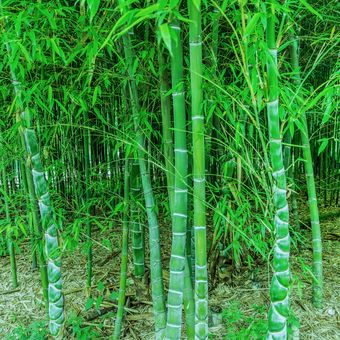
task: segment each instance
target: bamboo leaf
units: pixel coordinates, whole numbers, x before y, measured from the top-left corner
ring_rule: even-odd
[[[100,0],[88,0],[88,3],[90,15],[90,22],[92,22],[94,18],[98,11],[100,3]]]
[[[254,30],[257,24],[257,23],[261,16],[261,13],[256,13],[251,19],[248,23],[245,30],[244,35],[245,36],[247,36],[251,34]]]
[[[170,0],[170,8],[172,9],[176,8],[179,4],[180,1],[178,0]]]
[[[323,20],[322,15],[318,12],[305,0],[300,0],[303,5],[313,14],[317,16],[322,20]]]
[[[86,302],[85,309],[86,311],[90,309],[93,305],[94,304],[94,300],[91,296]]]
[[[330,140],[326,139],[322,139],[319,141],[322,141],[320,147],[319,145],[318,154],[319,155],[324,151],[328,144],[328,141]]]
[[[97,101],[98,93],[99,95],[101,94],[101,90],[100,86],[96,86],[93,93],[92,101],[92,105],[93,107],[96,103]]]
[[[333,91],[333,88],[331,87],[327,87],[321,91],[313,100],[309,100],[307,105],[303,108],[303,112],[307,112],[308,111],[314,106],[315,106],[322,97],[328,94],[328,92]]]
[[[150,16],[151,15],[155,14],[155,12],[159,10],[160,5],[158,3],[153,5],[152,5],[142,9],[137,12],[136,17],[142,17],[146,18]]]
[[[192,0],[193,3],[197,10],[200,10],[200,6],[201,0]]]
[[[104,298],[102,295],[98,297],[96,301],[96,306],[95,306],[98,311],[99,309],[101,304],[102,304]]]
[[[169,26],[167,23],[165,23],[159,26],[161,36],[165,44],[171,55],[172,55],[171,42],[171,36]]]

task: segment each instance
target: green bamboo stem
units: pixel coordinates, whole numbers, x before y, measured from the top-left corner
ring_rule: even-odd
[[[124,176],[124,209],[122,229],[121,262],[120,281],[118,301],[118,308],[116,316],[114,332],[113,339],[117,340],[120,338],[123,319],[126,293],[126,284],[128,264],[128,243],[129,227],[128,219],[130,188],[129,182],[130,178],[130,162],[127,154],[126,153]]]
[[[168,192],[170,211],[172,216],[174,209],[174,181],[175,177],[174,162],[174,154],[171,127],[171,107],[170,98],[167,94],[170,90],[168,86],[168,82],[165,69],[164,57],[159,46],[159,60],[160,76],[161,98],[162,125],[163,133],[163,143]],[[188,263],[190,263],[189,259],[189,255],[187,252],[187,260],[185,264],[184,275],[184,285],[183,296],[184,308],[186,323],[186,331],[188,339],[193,339],[195,334],[194,331],[195,314],[194,305],[194,299],[192,285],[190,268]],[[191,242],[191,234],[188,241]],[[187,246],[186,250],[188,250]]]
[[[167,76],[165,68],[165,64],[164,57],[161,48],[163,47],[159,46],[158,56],[159,64],[160,81],[161,103],[162,124],[163,144],[164,155],[165,163],[165,168],[167,180],[167,185],[169,200],[170,208],[170,212],[172,210],[174,199],[174,156],[172,135],[171,126],[171,105],[170,98],[168,94],[169,88]]]
[[[322,244],[317,197],[316,192],[312,157],[309,138],[308,125],[305,112],[303,111],[300,118],[302,123],[301,136],[303,154],[309,204],[312,229],[312,235],[313,243],[312,247],[313,251],[313,273],[315,277],[313,284],[313,303],[316,308],[322,308],[323,304],[323,276],[322,253]],[[295,37],[290,46],[292,68],[294,73],[294,82],[298,87],[301,83],[297,40]]]
[[[195,304],[193,287],[192,282],[192,277],[190,269],[190,263],[187,255],[184,272],[184,293],[183,297],[184,309],[186,325],[186,338],[189,340],[195,339]]]
[[[30,164],[36,198],[38,202],[43,229],[45,233],[45,249],[48,265],[47,269],[48,275],[49,324],[50,333],[54,337],[61,337],[64,321],[64,299],[62,293],[61,262],[55,214],[51,202],[44,170],[41,160],[39,151],[39,147],[35,131],[31,126],[32,117],[23,99],[22,86],[16,77],[16,71],[12,63],[10,64],[11,78],[15,94],[18,107],[16,118],[20,125],[19,131],[21,138],[23,138],[26,151]],[[10,45],[7,41],[6,48],[11,60],[12,49]]]
[[[131,223],[132,245],[133,253],[134,271],[136,278],[143,278],[145,271],[145,257],[144,234],[144,229],[140,221],[140,216],[141,212],[138,206],[138,200],[140,191],[139,174],[139,165],[137,157],[132,163],[131,176],[131,201],[130,205],[131,213]]]
[[[139,115],[141,110],[139,100],[137,86],[133,71],[134,57],[129,34],[123,34],[124,51],[130,79],[129,87],[136,139],[139,164],[146,209],[148,219],[149,229],[150,266],[151,272],[151,288],[155,325],[155,336],[156,340],[163,338],[166,324],[166,312],[163,282],[159,232],[159,228],[157,220],[157,216],[155,210],[155,204],[150,175],[147,169],[147,165],[145,159],[145,142],[139,120]],[[123,14],[128,10],[125,0],[119,0],[119,4]]]
[[[290,167],[288,172],[289,176],[291,179],[291,189],[292,193],[291,196],[292,210],[295,229],[295,230],[299,232],[300,230],[300,224],[298,207],[297,194],[296,190],[297,190],[296,182],[295,182],[297,177],[296,164],[296,159],[297,159],[296,155],[299,151],[294,148],[291,153],[291,167]],[[296,138],[296,134],[293,139],[293,144],[295,144]]]
[[[32,269],[34,270],[38,267],[37,258],[37,249],[36,251],[37,239],[38,235],[36,233],[33,222],[33,219],[31,215],[30,208],[30,202],[28,198],[27,200],[27,220],[29,227],[31,244],[32,252]],[[23,189],[27,197],[29,197],[28,192],[28,187],[26,175],[25,170],[25,165],[24,161],[20,159],[19,165],[20,167],[20,176]],[[19,144],[20,146],[20,135],[18,139]]]
[[[187,182],[188,164],[186,138],[186,119],[184,89],[183,78],[183,60],[181,36],[179,22],[173,21],[170,26],[171,34],[172,38],[171,43],[171,69],[174,123],[174,144],[175,166],[174,197],[174,201],[172,214],[173,218],[172,231],[172,244],[170,264],[170,280],[168,293],[166,339],[179,339],[181,335],[183,294],[184,290],[184,273],[186,258],[186,238],[187,216],[187,195],[188,191]]]
[[[32,173],[30,167],[30,159],[29,154],[26,158],[25,167],[25,173],[27,181],[27,186],[29,199],[29,203],[32,217],[32,221],[34,232],[38,239],[38,246],[37,250],[39,267],[41,282],[47,313],[49,309],[48,286],[48,277],[46,261],[46,257],[44,253],[44,247],[42,238],[43,232],[41,225],[39,222],[39,210],[35,193],[34,183]],[[24,149],[25,147],[25,142],[23,134],[20,134],[21,143]]]
[[[91,289],[92,273],[92,256],[93,258],[92,249],[92,229],[90,217],[91,210],[90,205],[91,194],[90,191],[90,182],[91,160],[91,137],[90,133],[89,128],[85,128],[84,133],[84,155],[85,177],[85,201],[87,216],[86,222],[87,242],[87,257],[88,255],[87,262],[87,288]],[[84,116],[85,124],[89,123],[88,122],[88,113],[89,112],[85,111]]]
[[[206,134],[210,137],[206,137],[206,168],[208,169],[210,178],[212,182],[215,182],[217,178],[217,174],[219,173],[218,166],[218,159],[221,147],[219,143],[216,143],[220,124],[218,115],[215,109],[210,124],[206,124]],[[214,80],[216,79],[218,61],[217,58],[218,51],[219,33],[219,26],[220,12],[218,8],[214,7],[211,14],[212,18],[211,24],[212,28],[211,37],[211,63],[210,67],[212,71],[211,74]],[[213,102],[213,98],[211,93],[211,99],[207,99],[212,103]]]
[[[90,291],[92,279],[92,264],[93,260],[92,239],[91,211],[91,190],[90,185],[91,179],[92,157],[91,153],[92,147],[91,138],[91,134],[89,126],[86,126],[84,130],[84,147],[85,187],[85,193],[87,218],[86,222],[87,236],[88,257],[87,264],[87,287]],[[94,73],[95,63],[95,56],[92,56],[89,61],[87,78],[86,80],[87,90],[89,93],[91,89],[91,85]],[[85,125],[89,125],[89,113],[86,108],[84,112],[84,117]]]
[[[193,178],[194,186],[193,190],[194,210],[194,221],[193,226],[195,238],[195,339],[208,339],[208,286],[207,263],[206,226],[205,187],[205,160],[204,125],[204,116],[202,108],[202,55],[201,20],[201,1],[188,0],[188,4],[190,21],[189,28],[190,58],[191,94],[192,124],[193,148]]]
[[[8,183],[5,172],[5,169],[2,169],[2,181],[1,181],[3,184],[2,188],[4,197],[5,211],[6,220],[7,224],[6,232],[7,246],[10,259],[11,274],[12,282],[12,288],[14,288],[18,287],[17,272],[15,253],[13,239],[12,240],[13,235],[10,214],[9,206],[8,199],[9,201],[8,190]]]
[[[280,132],[280,125],[278,99],[279,94],[278,81],[277,54],[277,49],[275,35],[275,16],[274,1],[270,0],[267,9],[267,35],[268,57],[267,62],[268,94],[267,111],[268,117],[270,148],[270,152],[272,167],[272,173],[274,181],[273,191],[274,195],[275,219],[274,218],[275,236],[275,241],[273,259],[273,268],[274,272],[270,288],[270,306],[268,318],[268,339],[287,339],[287,322],[289,311],[289,289],[290,281],[289,258],[290,246],[289,223],[289,212],[286,194],[286,181],[285,170],[283,165],[282,144],[282,138]]]

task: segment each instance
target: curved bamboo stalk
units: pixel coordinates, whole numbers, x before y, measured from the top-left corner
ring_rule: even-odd
[[[15,68],[10,62],[11,77],[18,107],[16,118],[20,125],[19,132],[24,143],[27,155],[30,161],[30,166],[34,187],[35,193],[39,208],[43,229],[45,233],[45,249],[47,261],[48,285],[49,313],[49,326],[50,332],[53,337],[61,337],[64,321],[64,299],[62,293],[61,260],[58,239],[56,217],[51,201],[45,176],[44,168],[41,161],[38,142],[35,131],[31,126],[31,122],[32,118],[29,111],[24,102],[21,82],[17,81]],[[7,41],[6,46],[7,51],[11,60],[11,46]]]

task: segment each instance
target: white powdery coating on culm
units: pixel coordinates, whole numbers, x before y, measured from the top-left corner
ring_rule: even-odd
[[[285,228],[289,226],[289,223],[287,221],[283,221],[277,214],[274,219],[275,226],[278,228],[280,228],[285,227]]]
[[[276,48],[272,49],[269,49],[269,52],[276,62],[277,58],[278,52]]]
[[[277,98],[276,100],[270,101],[267,102],[267,108],[271,110],[273,109],[277,109],[278,107],[279,101]]]
[[[188,192],[188,189],[180,189],[176,188],[175,191],[175,193],[184,194]]]
[[[272,174],[275,179],[279,178],[279,177],[284,175],[285,173],[285,171],[283,167],[282,168],[278,170],[273,172]]]
[[[178,294],[176,295],[182,296],[183,294],[183,292],[178,291],[171,289],[169,289],[168,292],[174,294]],[[181,273],[183,273],[182,270]]]
[[[281,208],[280,208],[276,210],[278,214],[279,213],[288,213],[289,211],[288,204],[286,204],[286,205]]]
[[[184,95],[186,93],[183,91],[181,92],[173,92],[172,95],[173,97],[180,96]]]
[[[192,46],[201,46],[202,44],[202,42],[201,41],[198,41],[194,42],[189,42],[189,45]]]
[[[205,182],[205,178],[194,178],[193,181],[197,183],[201,183]]]
[[[173,216],[177,217],[186,218],[187,218],[187,215],[186,214],[178,213],[173,213]]]
[[[186,153],[189,151],[186,149],[175,148],[174,151],[177,152],[182,153]]]
[[[185,256],[178,255],[172,254],[171,253],[171,258],[175,258],[183,260],[185,260]]]
[[[170,25],[171,28],[176,30],[180,31],[180,27],[176,25]]]
[[[289,255],[289,251],[282,250],[278,245],[275,245],[275,252],[282,255],[287,255],[287,256]]]
[[[172,234],[175,236],[183,236],[181,237],[186,236],[186,232],[173,232]]]

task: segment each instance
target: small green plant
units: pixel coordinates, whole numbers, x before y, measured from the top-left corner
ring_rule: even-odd
[[[225,339],[231,340],[258,339],[265,339],[267,332],[267,323],[265,317],[266,306],[261,306],[254,304],[252,307],[253,313],[252,311],[251,316],[245,315],[243,311],[241,311],[239,302],[232,302],[229,307],[222,312],[222,317],[226,330]]]
[[[44,340],[45,338],[48,334],[47,321],[36,321],[27,326],[23,325],[21,325],[15,328],[6,338],[8,340]]]
[[[92,339],[99,338],[100,335],[93,325],[89,325],[84,323],[84,318],[75,314],[76,313],[71,313],[68,320],[68,325],[72,331],[72,334],[76,339],[81,340]],[[97,326],[100,327],[100,325]]]

